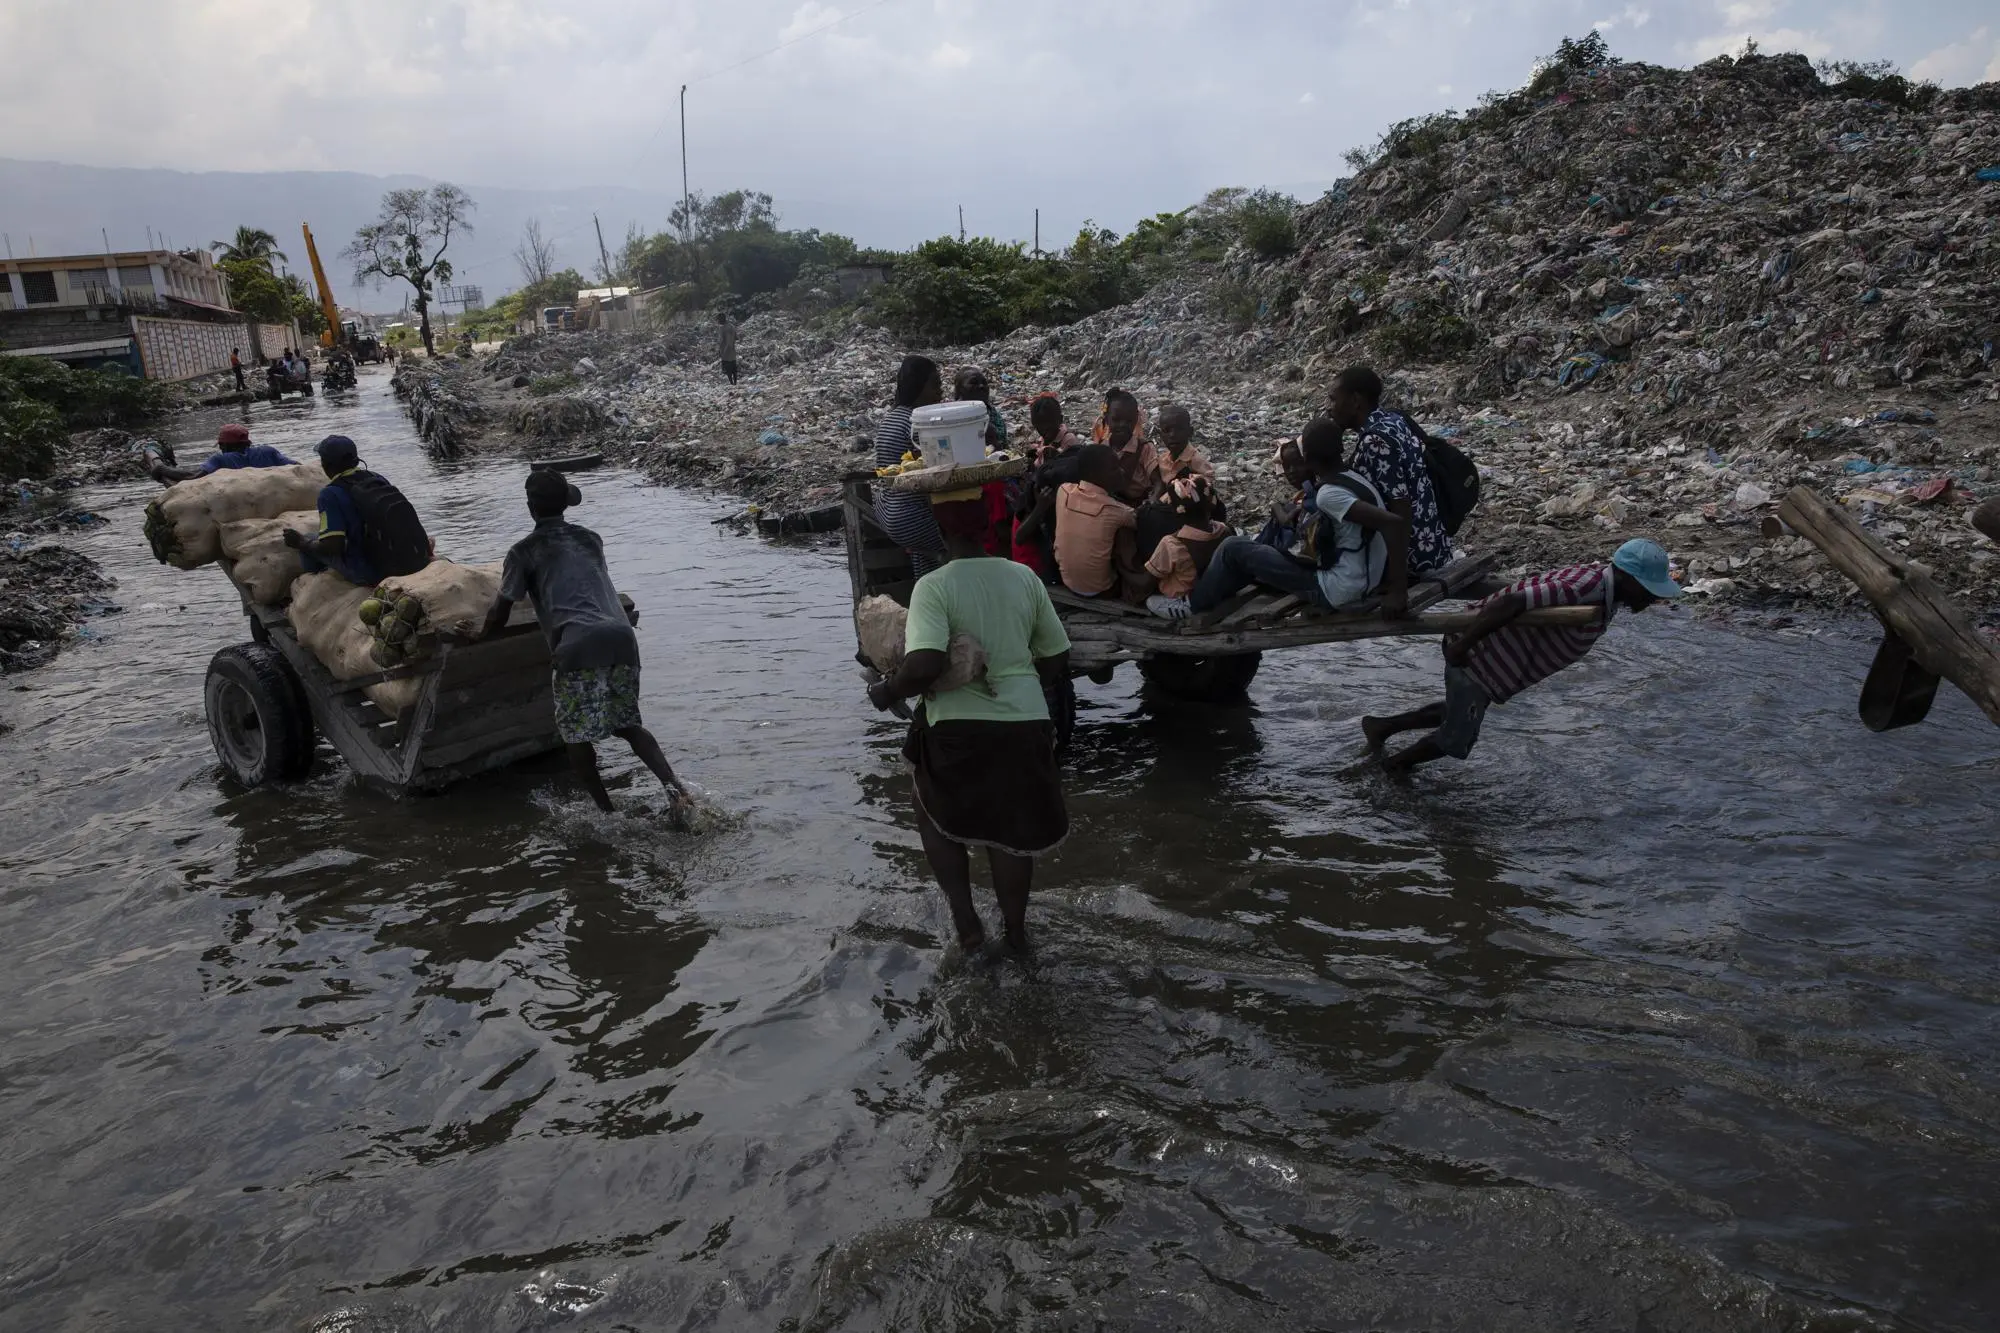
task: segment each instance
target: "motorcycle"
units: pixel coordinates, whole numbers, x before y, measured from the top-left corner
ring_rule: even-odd
[[[344,358],[336,358],[330,361],[322,377],[322,388],[327,391],[342,391],[355,389],[357,382],[357,375],[354,363]]]
[[[270,402],[279,403],[286,393],[298,393],[309,399],[313,396],[313,387],[309,368],[296,375],[288,373],[280,363],[274,363],[267,368],[267,390]]]

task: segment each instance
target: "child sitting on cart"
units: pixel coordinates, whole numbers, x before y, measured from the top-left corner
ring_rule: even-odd
[[[1292,547],[1280,549],[1243,537],[1227,538],[1192,592],[1188,603],[1196,615],[1213,610],[1243,589],[1255,585],[1302,599],[1320,610],[1351,607],[1379,589],[1381,612],[1399,616],[1406,607],[1410,520],[1386,508],[1368,479],[1344,469],[1341,428],[1330,419],[1318,418],[1309,425],[1301,439],[1304,462],[1311,470],[1316,512],[1310,521],[1302,520]]]
[[[1107,596],[1140,603],[1153,587],[1137,552],[1136,511],[1113,492],[1121,476],[1117,453],[1105,445],[1089,445],[1076,455],[1079,481],[1063,484],[1043,499],[1019,530],[1031,541],[1046,523],[1054,522],[1054,551],[1062,584],[1071,592],[1082,597]]]
[[[1150,612],[1167,619],[1183,619],[1189,614],[1188,597],[1223,541],[1233,534],[1229,526],[1214,517],[1216,502],[1210,479],[1198,473],[1182,476],[1170,484],[1165,502],[1179,523],[1177,529],[1160,540],[1146,564],[1147,571],[1158,581],[1158,592],[1145,600]]]
[[[1030,422],[1040,442],[1030,447],[1031,470],[1023,479],[1016,498],[1012,559],[1035,570],[1047,584],[1057,582],[1052,526],[1046,518],[1031,532],[1024,524],[1046,498],[1051,501],[1059,486],[1078,480],[1077,465],[1083,442],[1066,427],[1061,402],[1052,392],[1036,396],[1030,407]]]

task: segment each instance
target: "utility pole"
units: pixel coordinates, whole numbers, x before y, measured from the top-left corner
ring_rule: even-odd
[[[596,214],[592,214],[600,249],[601,266],[605,283],[610,285],[612,277],[608,259],[608,255],[602,235],[601,225]]]
[[[966,238],[963,209],[962,204],[958,206],[959,228],[959,238],[962,243]]]
[[[681,149],[683,172],[683,197],[682,240],[684,244],[688,241],[691,232],[690,199],[688,180],[685,102],[688,85],[683,84],[680,91]]]
[[[1039,242],[1039,208],[1034,209],[1034,254],[1038,259],[1041,254],[1041,248]]]

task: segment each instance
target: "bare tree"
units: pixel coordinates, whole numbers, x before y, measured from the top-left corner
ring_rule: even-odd
[[[525,225],[521,242],[514,252],[525,286],[532,287],[546,283],[554,271],[555,247],[553,240],[544,237],[539,221],[530,219]]]
[[[358,229],[343,255],[355,264],[356,282],[372,280],[377,288],[385,278],[405,281],[414,289],[422,339],[428,354],[435,355],[429,307],[433,299],[433,283],[449,283],[453,268],[444,254],[455,232],[472,232],[469,216],[476,204],[464,190],[445,182],[426,190],[419,188],[391,190],[383,196],[380,219]]]

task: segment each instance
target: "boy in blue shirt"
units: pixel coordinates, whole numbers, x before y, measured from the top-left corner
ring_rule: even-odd
[[[412,506],[390,482],[361,466],[356,444],[348,437],[330,434],[316,448],[329,482],[318,494],[319,532],[310,538],[288,528],[282,540],[301,552],[301,566],[307,574],[331,568],[354,585],[372,587],[385,577],[413,573],[425,567],[432,557],[432,546]]]

